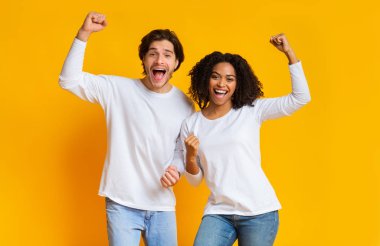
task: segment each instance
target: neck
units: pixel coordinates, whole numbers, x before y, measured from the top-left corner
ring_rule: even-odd
[[[168,92],[172,89],[172,85],[167,81],[163,86],[159,87],[154,87],[150,82],[148,77],[147,76],[141,79],[140,80],[145,87],[149,90],[153,92],[160,93],[166,93]]]
[[[227,114],[232,108],[232,102],[221,105],[217,105],[210,103],[207,107],[202,110],[202,114],[207,118],[211,120],[219,118]]]

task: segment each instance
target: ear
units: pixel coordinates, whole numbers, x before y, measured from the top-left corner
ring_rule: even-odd
[[[179,64],[178,58],[177,60],[176,58],[175,66],[175,70],[176,70]]]

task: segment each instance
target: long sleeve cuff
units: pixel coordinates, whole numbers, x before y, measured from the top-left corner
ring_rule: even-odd
[[[186,177],[186,178],[190,184],[194,186],[198,186],[201,182],[203,177],[203,175],[201,168],[198,173],[193,175],[194,174],[191,174],[186,171],[184,173]]]

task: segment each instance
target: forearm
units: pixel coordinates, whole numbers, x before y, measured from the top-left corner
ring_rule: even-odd
[[[186,172],[191,173],[189,174],[195,175],[199,173],[200,169],[196,161],[196,157],[192,156],[186,156]]]
[[[186,164],[186,170],[185,174],[186,178],[190,184],[194,186],[198,186],[201,183],[203,176],[202,170],[199,167],[197,163],[195,158],[188,159],[187,157]]]
[[[292,51],[294,50],[290,48],[289,50],[285,52],[285,54],[288,60],[290,66],[291,65],[297,63],[299,61],[296,56],[294,51]]]
[[[87,42],[91,34],[91,32],[87,31],[86,31],[81,28],[80,30],[79,28],[78,34],[77,32],[76,38],[84,42]]]

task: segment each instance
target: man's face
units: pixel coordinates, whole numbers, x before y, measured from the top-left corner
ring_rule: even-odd
[[[169,91],[172,86],[168,83],[175,69],[178,65],[178,61],[175,56],[173,44],[169,40],[153,41],[150,46],[148,51],[143,58],[143,64],[146,75],[142,81],[147,88],[152,91],[159,93],[164,93]]]

